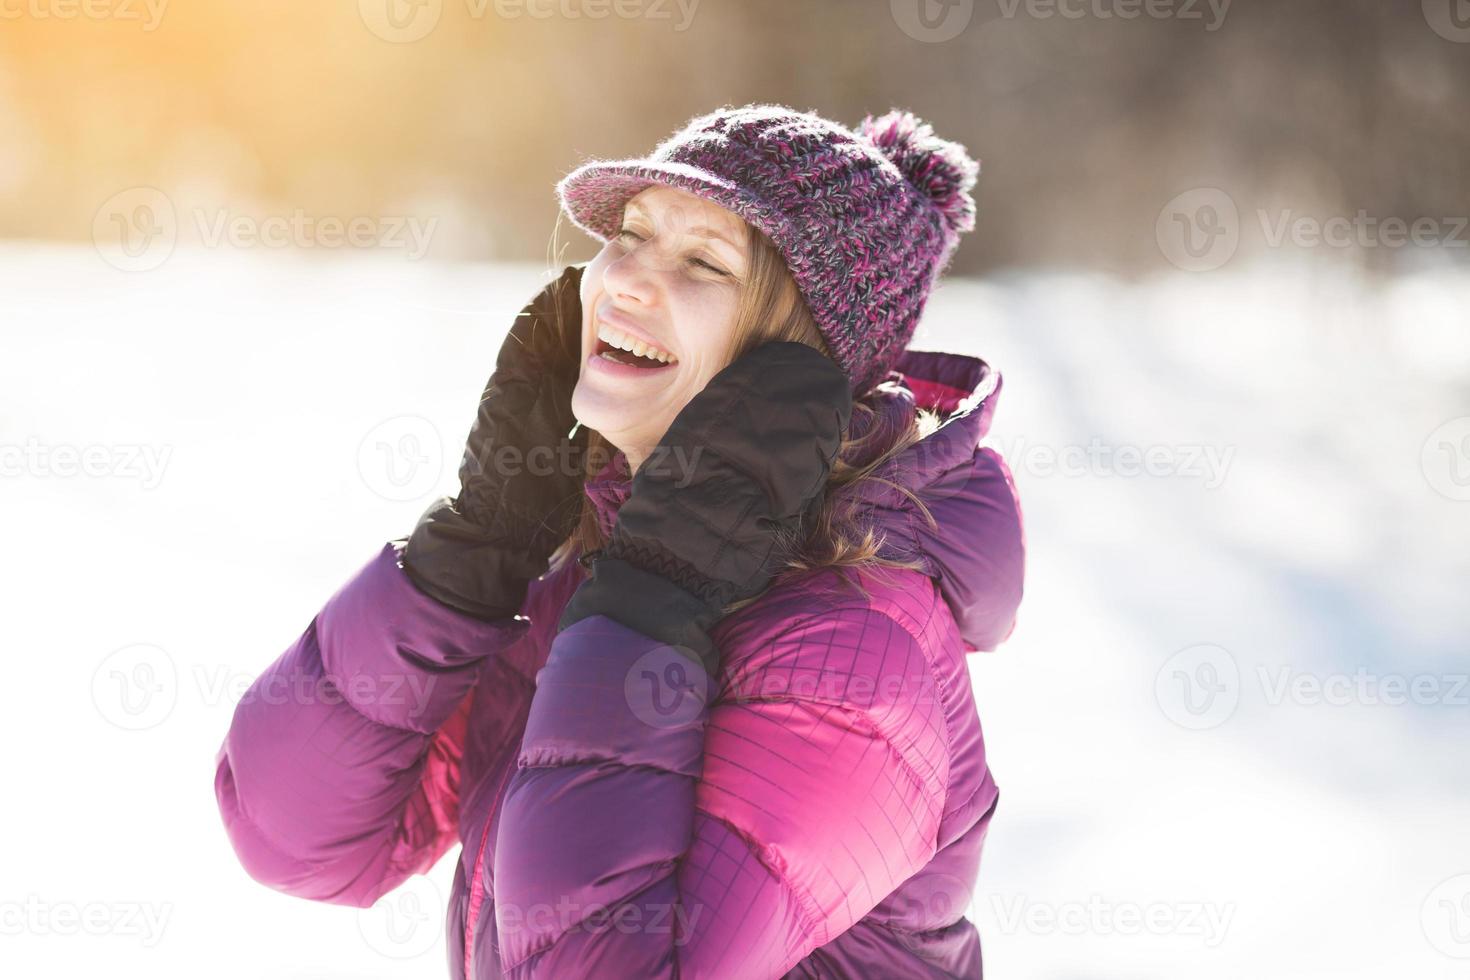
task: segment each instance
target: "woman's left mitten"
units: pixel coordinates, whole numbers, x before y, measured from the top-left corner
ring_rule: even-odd
[[[823,493],[850,417],[852,402],[848,378],[832,360],[805,344],[772,341],[754,349],[724,368],[681,410],[657,447],[640,466],[609,541],[593,562],[594,576],[581,586],[564,611],[560,628],[599,612],[692,653],[712,670],[714,652],[707,633],[730,603],[759,594],[768,586],[786,557],[782,547],[800,538],[803,521]]]

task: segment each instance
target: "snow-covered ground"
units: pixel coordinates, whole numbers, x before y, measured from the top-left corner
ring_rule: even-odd
[[[1082,273],[1040,273],[949,283],[935,295],[915,345],[983,355],[1005,375],[992,441],[1009,455],[1025,508],[1029,549],[1027,593],[1013,639],[970,663],[1002,800],[970,911],[981,927],[991,976],[1039,978],[1464,977],[1470,963],[1470,317],[1470,276],[1428,272],[1375,286],[1339,266],[1279,264],[1127,283]],[[245,876],[226,841],[212,795],[213,757],[243,687],[297,636],[325,599],[452,482],[459,450],[502,333],[545,271],[537,266],[445,266],[394,258],[178,253],[151,272],[119,272],[90,249],[17,244],[0,247],[0,580],[7,644],[0,707],[6,798],[0,836],[0,973],[12,977],[443,977],[442,911],[454,855],[369,911],[317,905],[270,892]]]

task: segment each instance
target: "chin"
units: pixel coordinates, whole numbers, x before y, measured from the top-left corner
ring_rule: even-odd
[[[642,405],[625,396],[620,396],[582,381],[574,391],[571,404],[573,414],[584,425],[600,434],[616,447],[622,449],[636,441],[636,431],[645,428],[648,420]]]

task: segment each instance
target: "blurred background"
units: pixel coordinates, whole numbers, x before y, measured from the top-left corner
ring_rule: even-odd
[[[91,0],[99,15],[87,18],[75,0],[7,0],[0,43],[0,231],[11,237],[87,242],[100,205],[131,187],[154,187],[168,195],[182,243],[205,238],[218,209],[258,221],[273,215],[376,219],[408,215],[435,224],[427,255],[450,260],[543,260],[557,209],[549,186],[585,156],[639,156],[691,117],[727,102],[778,101],[850,124],[896,105],[911,108],[984,161],[977,198],[983,223],[955,260],[956,273],[1064,262],[1137,276],[1161,264],[1151,219],[1175,195],[1205,184],[1223,189],[1246,215],[1241,237],[1247,252],[1269,246],[1253,212],[1441,219],[1467,209],[1470,129],[1461,122],[1470,78],[1470,16],[1461,0],[1379,3],[1368,0],[926,0],[348,0],[309,6],[270,0],[244,5],[196,0]],[[1363,249],[1353,260],[1373,267],[1432,257],[1393,247]]]
[[[990,439],[1013,467],[1028,525],[1027,595],[1012,639],[969,663],[1002,800],[969,909],[995,978],[1466,977],[1470,966],[1470,273],[1470,2],[1337,0],[343,0],[321,5],[205,0],[0,0],[0,527],[11,550],[0,576],[9,650],[0,706],[7,805],[0,826],[0,974],[18,977],[444,977],[443,909],[456,853],[367,911],[315,905],[255,885],[236,863],[214,805],[213,760],[237,699],[343,582],[452,484],[475,404],[511,318],[555,270],[596,250],[555,208],[554,182],[587,158],[641,156],[695,114],[752,101],[778,102],[854,125],[866,114],[907,107],[982,160],[976,231],[965,239],[912,345],[985,357],[1006,379]]]

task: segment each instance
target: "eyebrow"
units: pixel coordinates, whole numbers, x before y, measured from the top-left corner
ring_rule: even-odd
[[[722,242],[743,255],[742,247],[734,242],[714,228],[703,225],[696,225],[685,230],[688,232]],[[650,217],[647,211],[637,202],[629,201],[626,207],[639,213],[645,217]]]

